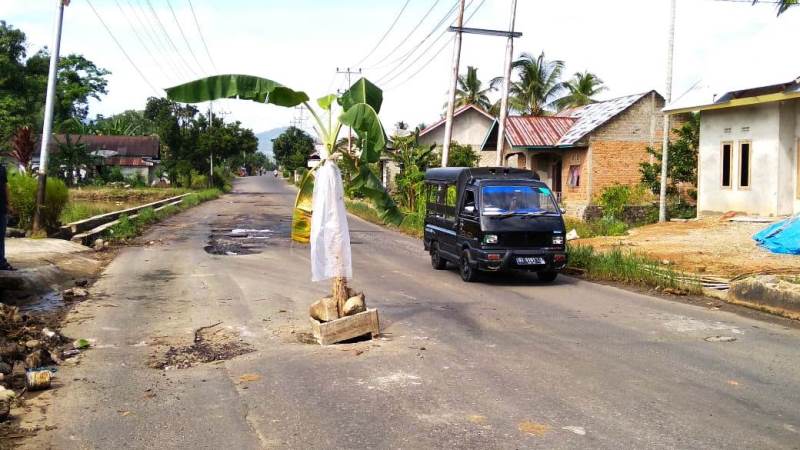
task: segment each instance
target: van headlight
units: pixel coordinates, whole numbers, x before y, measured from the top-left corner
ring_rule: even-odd
[[[564,243],[564,236],[562,235],[554,235],[552,238],[552,244],[555,245],[563,245]]]
[[[486,244],[497,244],[498,242],[498,236],[495,234],[485,234],[483,238],[483,243]]]

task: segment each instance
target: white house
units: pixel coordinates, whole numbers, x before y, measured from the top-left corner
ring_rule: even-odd
[[[489,131],[496,121],[493,116],[475,105],[469,104],[454,110],[454,116],[452,134],[452,140],[464,145],[470,145],[475,152],[480,154],[479,166],[495,166],[495,153],[485,154],[480,151],[486,140]],[[435,145],[441,146],[444,141],[445,118],[444,118],[423,129],[419,134],[418,143],[423,146]]]
[[[664,109],[671,114],[700,111],[700,141],[698,159],[698,214],[704,214],[734,211],[767,216],[780,216],[800,213],[800,78],[789,82],[728,92],[708,103],[684,106],[671,105]]]

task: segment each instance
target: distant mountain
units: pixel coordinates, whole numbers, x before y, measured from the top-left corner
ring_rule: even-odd
[[[258,151],[262,152],[271,158],[275,157],[274,156],[273,151],[273,145],[272,140],[276,138],[285,131],[288,127],[280,127],[261,132],[256,134],[259,142],[258,145]]]

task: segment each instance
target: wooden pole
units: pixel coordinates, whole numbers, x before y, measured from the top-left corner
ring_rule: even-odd
[[[347,281],[345,277],[335,277],[333,283],[332,294],[333,298],[336,303],[339,318],[344,317],[344,305],[348,298],[348,290]]]

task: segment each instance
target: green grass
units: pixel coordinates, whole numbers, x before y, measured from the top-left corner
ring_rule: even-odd
[[[399,226],[384,223],[376,209],[368,203],[360,200],[345,199],[345,204],[348,212],[366,221],[416,237],[423,237],[423,230],[424,218],[417,213],[406,213],[404,220]]]
[[[96,204],[89,202],[78,202],[70,201],[61,212],[59,219],[62,224],[66,224],[82,220],[91,217],[115,211],[123,208],[114,206],[113,208],[105,202]]]
[[[122,216],[117,223],[105,231],[105,238],[113,242],[124,242],[134,238],[142,234],[149,226],[166,218],[204,202],[218,198],[221,192],[216,189],[205,189],[205,190],[194,192],[186,196],[180,204],[167,206],[158,210],[151,208],[146,208],[142,210],[134,217]]]
[[[588,222],[574,218],[565,216],[564,219],[567,232],[575,228],[580,238],[586,238],[598,236],[615,236],[626,235],[628,228],[624,222],[611,218],[604,218],[597,220]]]
[[[656,261],[634,252],[624,252],[618,248],[607,252],[597,252],[592,246],[578,245],[568,247],[569,259],[569,267],[581,270],[586,278],[594,280],[612,281],[653,288],[663,289],[667,288],[693,294],[700,293],[702,289],[699,283],[686,279],[670,268],[662,266]]]

